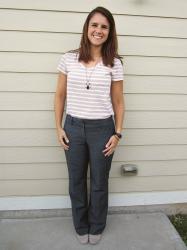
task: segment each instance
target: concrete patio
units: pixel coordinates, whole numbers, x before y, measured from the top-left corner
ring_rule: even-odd
[[[0,250],[77,250],[81,249],[110,250],[186,250],[187,248],[172,224],[164,213],[157,212],[155,213],[144,213],[122,214],[108,214],[107,221],[107,225],[105,229],[100,242],[96,245],[91,245],[89,244],[83,245],[79,243],[76,237],[71,216],[45,218],[17,219],[1,219],[0,226]]]

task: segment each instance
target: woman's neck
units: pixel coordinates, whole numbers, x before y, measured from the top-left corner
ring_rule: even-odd
[[[102,54],[101,53],[101,48],[99,47],[91,47],[91,55],[94,61],[95,60],[99,60],[97,59],[101,58]]]

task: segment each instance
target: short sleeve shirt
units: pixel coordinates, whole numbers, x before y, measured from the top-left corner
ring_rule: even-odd
[[[98,63],[93,67],[87,67],[78,61],[78,53],[72,52],[67,52],[61,56],[58,66],[57,65],[57,70],[67,75],[67,85],[66,108],[66,113],[72,116],[80,118],[89,119],[103,119],[115,114],[114,113],[112,105],[110,92],[111,84],[116,84],[111,81],[116,81],[123,80],[124,70],[121,61],[117,58],[114,59],[114,67],[109,67],[105,66],[102,61]],[[90,83],[90,87],[88,90],[86,83],[88,78]]]

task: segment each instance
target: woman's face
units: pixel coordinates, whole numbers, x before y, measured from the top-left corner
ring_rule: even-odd
[[[101,46],[102,48],[103,43],[107,40],[109,33],[109,28],[110,30],[109,23],[106,17],[99,13],[95,13],[93,17],[90,20],[88,26],[88,38],[92,46]]]

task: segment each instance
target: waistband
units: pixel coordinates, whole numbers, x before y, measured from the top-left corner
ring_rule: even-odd
[[[98,124],[102,124],[102,125],[106,124],[106,125],[112,122],[113,122],[113,118],[112,115],[107,118],[101,119],[89,119],[74,117],[68,114],[66,114],[66,121],[71,122],[72,125],[73,123],[80,124],[85,124],[90,125],[94,124],[92,125],[96,124],[94,125]]]

